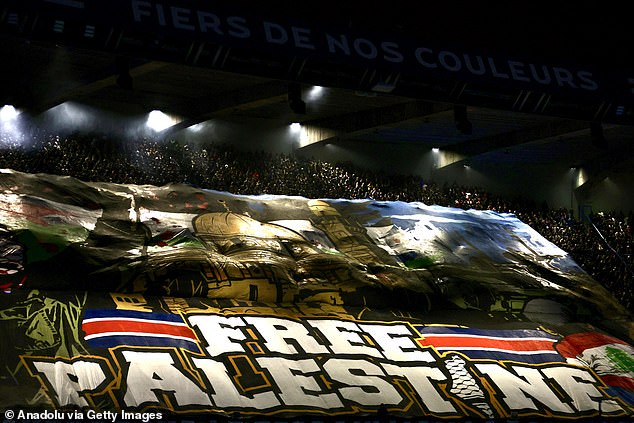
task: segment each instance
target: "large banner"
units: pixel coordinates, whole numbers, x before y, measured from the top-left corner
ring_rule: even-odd
[[[1,171],[0,178],[0,326],[0,406],[6,419],[142,420],[226,416],[236,419],[267,416],[273,419],[300,419],[306,416],[349,418],[368,416],[447,419],[563,418],[578,419],[597,416],[627,419],[634,414],[634,354],[631,315],[565,253],[512,215],[408,203],[263,196],[247,197],[177,185],[158,187],[80,182],[72,178]]]

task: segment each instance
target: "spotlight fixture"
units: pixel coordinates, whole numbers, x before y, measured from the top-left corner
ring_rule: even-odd
[[[309,97],[310,99],[314,99],[320,97],[323,93],[323,87],[319,86],[313,86],[309,93]]]
[[[9,122],[15,120],[19,114],[19,111],[12,105],[4,105],[4,106],[0,108],[0,121],[3,122]]]
[[[468,135],[472,134],[472,126],[471,122],[467,119],[467,110],[465,105],[454,105],[453,112],[454,110],[454,119],[457,130],[463,134]]]
[[[178,123],[178,121],[172,117],[166,114],[159,110],[154,110],[149,113],[147,118],[146,125],[155,132],[160,132]]]
[[[288,102],[289,106],[294,113],[299,114],[306,114],[306,103],[302,99],[301,85],[298,83],[290,83],[288,91]]]

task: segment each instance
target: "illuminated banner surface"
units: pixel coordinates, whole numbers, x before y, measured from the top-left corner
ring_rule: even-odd
[[[467,211],[413,203],[313,199],[273,196],[247,197],[177,185],[159,187],[80,182],[72,178],[1,171],[0,182],[0,304],[1,328],[0,409],[5,410],[40,410],[60,419],[76,414],[153,419],[207,415],[290,419],[308,416],[352,418],[382,413],[401,418],[469,418],[500,419],[519,417],[582,419],[599,415],[627,420],[634,412],[634,349],[631,343],[631,316],[565,253],[513,216],[487,211]]]

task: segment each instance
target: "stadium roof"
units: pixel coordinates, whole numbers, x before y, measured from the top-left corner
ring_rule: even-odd
[[[138,115],[157,109],[183,117],[182,123],[167,130],[164,135],[218,116],[243,121],[257,119],[280,125],[295,121],[318,130],[311,143],[351,140],[363,142],[410,143],[455,152],[453,160],[514,161],[542,163],[556,160],[591,170],[589,182],[601,180],[608,172],[630,168],[634,143],[634,70],[630,63],[633,34],[621,11],[598,8],[595,2],[512,5],[494,2],[440,2],[415,6],[408,2],[318,2],[309,14],[296,11],[296,2],[197,2],[174,0],[163,2],[140,0],[103,2],[59,0],[4,1],[0,17],[0,55],[6,65],[2,67],[3,101],[37,114],[69,100],[127,115]],[[313,86],[325,87],[318,95]]]

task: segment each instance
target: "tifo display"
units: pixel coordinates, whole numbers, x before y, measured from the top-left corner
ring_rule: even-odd
[[[627,418],[634,414],[634,354],[631,315],[564,252],[511,214],[430,206],[419,203],[317,199],[283,196],[243,196],[180,185],[157,186],[82,182],[73,178],[2,171],[0,180],[0,310],[2,334],[0,408],[92,413],[154,413],[161,416],[192,416],[207,413],[234,417],[371,416],[383,413],[402,418],[584,418],[597,416]]]

